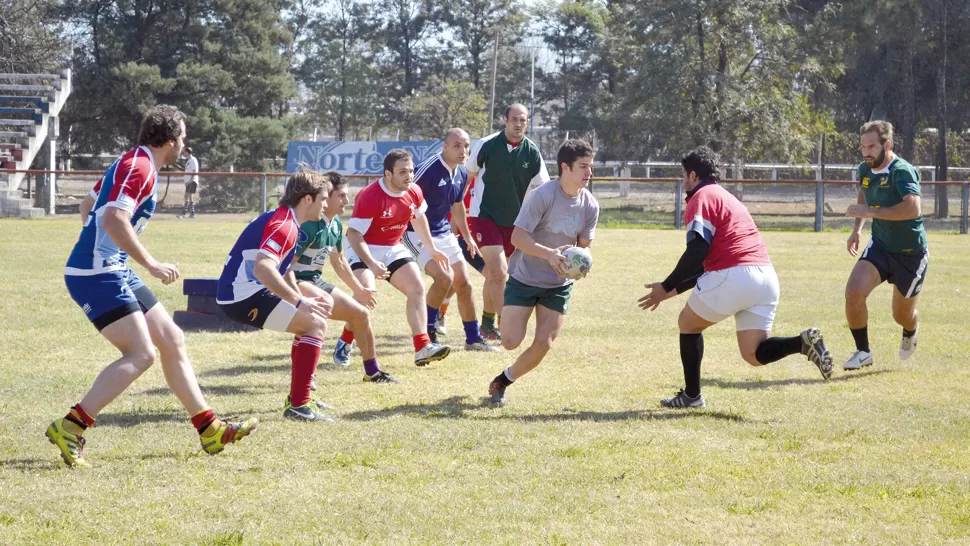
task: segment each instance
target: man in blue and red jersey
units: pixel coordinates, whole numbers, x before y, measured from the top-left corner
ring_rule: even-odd
[[[291,350],[292,370],[290,391],[283,414],[287,418],[303,421],[333,421],[330,417],[315,411],[327,407],[311,399],[311,383],[317,367],[329,316],[333,305],[333,298],[324,291],[314,298],[302,295],[294,276],[285,276],[294,256],[301,224],[309,220],[319,221],[323,215],[330,189],[329,181],[321,173],[301,169],[288,180],[278,208],[260,215],[245,228],[230,251],[218,283],[217,302],[229,318],[249,326],[293,334],[297,338]]]
[[[384,176],[368,185],[357,194],[351,218],[347,223],[346,238],[348,244],[347,259],[355,276],[364,287],[370,289],[376,288],[376,279],[385,279],[407,298],[406,314],[415,350],[415,365],[422,366],[443,359],[450,353],[450,347],[432,342],[428,334],[425,286],[414,257],[402,241],[409,222],[413,225],[421,243],[426,247],[431,260],[444,270],[450,270],[449,258],[437,248],[432,238],[425,214],[428,208],[420,188],[413,183],[414,167],[411,154],[401,149],[393,149],[384,157]],[[352,334],[345,329],[342,341],[349,344],[353,341]]]
[[[806,355],[818,368],[824,378],[829,379],[832,369],[832,358],[818,329],[810,328],[793,337],[769,337],[780,295],[779,282],[757,227],[744,205],[717,182],[720,177],[719,158],[711,149],[702,146],[690,152],[681,160],[687,205],[684,216],[687,227],[687,248],[674,270],[664,281],[645,285],[651,291],[638,300],[640,308],[654,310],[664,300],[695,287],[679,317],[680,347],[686,387],[673,397],[661,401],[662,406],[673,408],[705,407],[705,401],[700,389],[700,371],[704,348],[702,331],[732,315],[735,319],[739,349],[744,360],[754,366],[765,365],[796,353]]]
[[[427,159],[416,169],[415,182],[421,189],[429,209],[425,213],[435,246],[447,255],[451,268],[446,270],[437,265],[423,245],[411,224],[403,241],[417,260],[419,266],[434,280],[426,295],[428,311],[428,332],[433,342],[438,342],[435,330],[439,308],[448,292],[453,287],[458,297],[458,305],[465,334],[466,350],[489,352],[495,352],[499,349],[487,345],[481,336],[473,298],[473,290],[464,261],[462,249],[455,234],[452,233],[449,216],[453,216],[459,231],[463,233],[469,255],[476,258],[480,251],[469,233],[463,197],[467,186],[467,170],[462,166],[468,155],[469,138],[466,132],[458,127],[447,132],[444,140],[442,152]]]
[[[450,213],[448,219],[451,226],[451,231],[456,237],[466,263],[476,271],[484,276],[485,262],[479,250],[474,256],[469,253],[469,246],[459,228],[459,224],[453,222]],[[446,317],[450,302],[455,293],[454,286],[448,292],[439,308],[438,317],[435,326],[435,331],[438,336],[447,336]],[[467,217],[467,211],[470,206],[472,188],[475,183],[475,176],[468,175],[468,182],[463,201],[466,212],[466,223],[470,235],[471,229],[470,217]],[[492,304],[490,297],[490,291],[483,290],[483,317],[496,317],[496,310]],[[487,332],[480,327],[481,337],[487,341],[495,341],[500,340],[500,335],[498,330],[494,328]]]
[[[132,149],[112,164],[97,185],[97,193],[89,198],[88,213],[80,236],[65,267],[65,282],[71,296],[102,335],[123,354],[101,372],[84,398],[63,417],[53,422],[46,431],[47,438],[60,449],[62,458],[70,466],[90,466],[83,458],[84,432],[93,424],[99,412],[124,391],[154,362],[156,346],[159,351],[166,382],[187,411],[201,438],[203,449],[210,454],[218,453],[227,445],[249,434],[259,425],[255,417],[237,425],[221,421],[205,402],[186,352],[183,334],[147,286],[127,264],[129,256],[164,284],[169,285],[180,277],[177,265],[157,261],[139,241],[138,236],[156,210],[157,166],[175,164],[181,150],[186,131],[183,114],[173,106],[160,105],[149,110],[142,121],[137,148]]]

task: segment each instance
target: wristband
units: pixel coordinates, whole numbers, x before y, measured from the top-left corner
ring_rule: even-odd
[[[302,303],[302,297],[294,307],[298,309]]]

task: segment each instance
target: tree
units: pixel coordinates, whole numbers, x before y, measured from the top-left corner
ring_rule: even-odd
[[[337,140],[344,140],[349,131],[356,135],[364,129],[377,125],[383,91],[378,72],[375,68],[376,47],[373,41],[377,29],[375,21],[369,17],[367,7],[352,0],[333,0],[323,12],[315,13],[307,26],[306,40],[300,44],[301,55],[305,60],[297,69],[297,74],[306,88],[308,96],[308,122],[314,125],[320,124],[333,130]]]
[[[285,149],[286,137],[276,139],[273,149],[244,148],[237,154],[238,142],[254,142],[231,132],[233,144],[212,131],[233,119],[260,119],[259,126],[274,125],[277,129],[289,127],[281,121],[297,88],[283,54],[291,38],[280,17],[281,3],[255,0],[156,0],[147,3],[134,0],[107,2],[99,0],[63,0],[57,15],[76,33],[72,64],[75,69],[75,90],[67,107],[64,122],[70,127],[75,150],[84,152],[117,151],[133,143],[143,111],[154,103],[168,103],[179,107],[188,114],[189,141],[210,167],[229,167],[222,158],[238,158],[240,168],[258,168],[269,157],[280,155]]]
[[[486,99],[479,94],[471,83],[448,80],[441,81],[434,77],[428,84],[425,89],[405,100],[406,116],[406,124],[420,137],[431,139],[443,139],[446,132],[450,129],[456,127],[464,128],[470,135],[474,135],[473,130],[484,125],[486,118],[484,110],[487,104]]]
[[[55,5],[55,0],[38,0],[27,2],[20,0],[0,0],[0,72],[27,73],[48,73],[64,67],[67,60],[68,46],[63,37],[63,27],[50,14]]]
[[[490,54],[496,35],[500,35],[507,44],[517,36],[521,36],[524,16],[520,9],[509,0],[449,0],[442,15],[443,21],[452,31],[458,46],[468,59],[465,70],[474,88],[480,92],[486,92],[491,61]]]

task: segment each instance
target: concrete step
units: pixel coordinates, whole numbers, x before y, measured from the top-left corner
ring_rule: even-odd
[[[19,210],[19,215],[16,217],[23,218],[42,218],[46,216],[45,212],[43,209],[35,207],[27,207]]]

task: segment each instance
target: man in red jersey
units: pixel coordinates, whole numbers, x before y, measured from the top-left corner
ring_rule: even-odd
[[[410,152],[400,149],[393,149],[384,157],[384,176],[365,187],[356,197],[351,219],[347,223],[346,237],[348,244],[347,259],[358,281],[367,289],[375,288],[377,279],[387,279],[391,285],[407,297],[407,317],[414,343],[416,365],[423,366],[448,356],[450,347],[431,342],[427,330],[427,313],[424,281],[411,251],[401,242],[410,221],[424,247],[442,270],[450,271],[449,258],[435,247],[425,213],[427,206],[420,188],[414,183],[414,166]],[[352,334],[346,330],[340,340],[348,344],[353,341]]]
[[[680,347],[686,387],[673,397],[661,400],[661,406],[672,408],[705,407],[705,401],[700,390],[700,370],[704,347],[702,331],[733,314],[735,318],[739,348],[743,359],[753,366],[765,365],[796,353],[806,355],[818,368],[824,378],[829,379],[832,369],[832,358],[818,329],[810,328],[793,337],[769,337],[780,294],[778,279],[757,228],[745,206],[716,182],[720,177],[718,154],[703,146],[688,153],[681,161],[683,168],[683,184],[686,194],[685,222],[687,226],[687,248],[673,272],[662,282],[645,285],[651,291],[638,300],[640,308],[655,310],[662,301],[696,286],[679,317]]]

